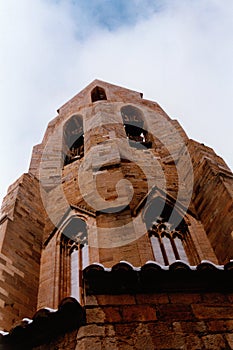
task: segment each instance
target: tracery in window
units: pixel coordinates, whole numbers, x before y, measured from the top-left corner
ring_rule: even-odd
[[[81,159],[84,155],[84,139],[83,124],[83,120],[82,116],[78,115],[75,115],[69,119],[66,123],[64,127],[64,151],[65,155],[64,164],[65,165],[69,164],[78,159]]]
[[[101,100],[107,100],[106,94],[104,89],[98,86],[96,86],[91,92],[91,96],[92,102],[98,101]]]
[[[61,293],[60,298],[63,298],[67,296],[71,296],[81,301],[83,297],[82,284],[82,270],[88,265],[89,261],[88,250],[87,229],[85,221],[79,218],[73,218],[64,228],[61,236],[60,247],[60,254],[61,258],[60,265],[60,282],[61,286],[60,291]]]
[[[189,263],[193,263],[195,254],[193,243],[189,233],[188,226],[180,214],[176,211],[172,205],[169,205],[160,198],[156,198],[147,209],[144,218],[147,228],[155,261],[163,265],[168,265],[177,260],[182,260]]]
[[[121,113],[123,121],[126,134],[129,141],[130,146],[139,149],[151,148],[152,147],[152,143],[149,139],[148,131],[146,129],[145,131],[144,118],[142,112],[137,108],[133,106],[129,105],[128,105],[121,108]]]
[[[177,260],[182,260],[188,262],[188,258],[183,245],[183,242],[185,238],[185,233],[180,231],[179,228],[174,230],[171,229],[171,225],[169,223],[162,220],[158,220],[153,224],[152,229],[148,231],[152,246],[152,248],[155,260],[161,264],[168,265]]]

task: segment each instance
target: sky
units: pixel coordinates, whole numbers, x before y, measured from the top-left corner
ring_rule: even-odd
[[[233,41],[233,0],[227,0],[32,0],[1,0],[0,5],[0,114],[1,121],[0,136],[1,164],[0,187],[0,202],[6,193],[8,186],[23,173],[27,173],[33,145],[40,143],[48,122],[56,116],[56,110],[92,81],[98,79],[144,93],[144,98],[158,102],[171,118],[178,120],[190,138],[194,139],[214,149],[227,163],[233,169]]]

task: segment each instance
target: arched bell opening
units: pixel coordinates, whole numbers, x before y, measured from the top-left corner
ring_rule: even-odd
[[[139,149],[151,148],[152,147],[152,143],[150,139],[149,138],[149,134],[146,128],[143,113],[137,108],[131,105],[128,105],[121,108],[121,113],[124,126],[127,138],[128,138],[129,144],[132,147]]]
[[[63,138],[64,142],[64,165],[65,165],[69,164],[78,159],[81,159],[84,155],[84,138],[83,123],[83,119],[81,115],[74,115],[68,120],[64,126]]]
[[[91,98],[92,102],[95,102],[101,100],[107,100],[107,97],[104,89],[98,86],[96,86],[91,92]]]

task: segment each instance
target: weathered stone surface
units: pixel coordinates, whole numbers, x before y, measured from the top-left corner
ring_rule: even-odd
[[[61,299],[72,294],[71,249],[65,256],[62,252],[62,231],[74,216],[86,222],[88,241],[88,256],[80,270],[87,264],[99,263],[108,268],[116,266],[122,260],[137,267],[156,259],[148,230],[164,211],[157,212],[158,203],[165,205],[165,209],[176,207],[175,217],[183,217],[186,227],[182,242],[189,265],[197,265],[204,259],[216,264],[226,264],[233,256],[233,175],[223,160],[210,148],[189,139],[178,122],[169,118],[157,103],[143,99],[140,93],[99,81],[94,81],[58,110],[58,114],[49,124],[41,144],[34,146],[28,174],[24,174],[10,187],[2,205],[0,220],[0,328],[8,330],[23,317],[32,317],[36,309],[46,307],[57,308]],[[126,289],[115,295],[84,295],[82,275],[79,271],[79,298],[86,308],[86,326],[81,327],[78,332],[68,333],[36,349],[89,349],[93,350],[138,349],[233,349],[233,326],[232,291],[216,292],[209,290],[200,293],[198,289],[174,292],[166,290],[166,280],[164,291],[126,294]],[[78,115],[83,124],[84,142],[72,162],[66,163],[67,150],[72,151],[67,143],[67,122]],[[91,92],[97,86],[105,90],[106,99],[92,102]],[[172,237],[168,236],[173,245],[165,248],[170,264],[178,257],[171,258],[175,243]],[[135,135],[127,133],[131,126],[140,122],[140,129]],[[129,282],[124,270],[131,267],[121,265],[122,270],[118,271],[125,283]],[[124,115],[122,107],[131,109],[131,115]],[[78,131],[74,128],[70,135]],[[164,233],[160,237],[164,243]],[[149,217],[150,225],[146,222]]]

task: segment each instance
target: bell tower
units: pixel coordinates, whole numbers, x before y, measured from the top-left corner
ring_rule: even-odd
[[[177,120],[172,120],[156,102],[144,99],[141,93],[96,80],[58,109],[58,115],[49,123],[41,144],[34,146],[29,171],[13,184],[9,189],[2,206],[0,249],[1,279],[0,292],[1,327],[7,329],[24,317],[32,317],[37,309],[48,308],[57,309],[65,298],[75,298],[87,312],[87,322],[94,322],[90,314],[100,301],[99,312],[106,312],[112,295],[127,295],[125,300],[114,299],[113,303],[118,303],[116,318],[107,316],[97,323],[123,324],[129,322],[155,322],[157,318],[144,299],[146,310],[142,319],[135,320],[131,310],[131,317],[122,308],[126,301],[139,313],[141,309],[139,300],[147,293],[181,292],[182,288],[187,293],[204,288],[198,277],[194,287],[193,277],[186,276],[189,288],[181,278],[182,287],[178,288],[172,273],[177,270],[191,271],[223,269],[233,257],[232,227],[233,217],[232,195],[233,175],[225,163],[212,149],[189,139]],[[169,274],[170,286],[164,277],[158,277],[158,287],[147,278],[156,272]],[[92,295],[105,295],[105,299],[96,299],[91,305]],[[136,304],[130,297],[138,293]],[[148,345],[147,349],[153,349],[155,345]],[[230,289],[226,282],[225,289]]]

